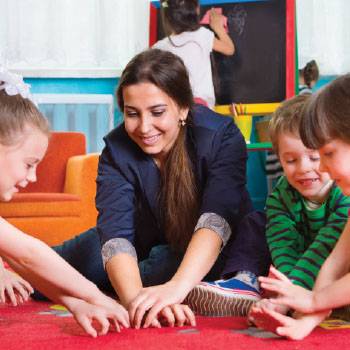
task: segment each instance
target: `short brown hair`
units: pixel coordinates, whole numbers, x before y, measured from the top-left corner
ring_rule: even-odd
[[[300,127],[300,135],[303,142],[308,148],[316,149],[320,148],[333,139],[340,139],[345,142],[350,144],[350,74],[346,74],[337,78],[322,88],[313,96],[305,109],[303,118]]]
[[[305,94],[303,95],[299,95],[286,100],[277,108],[272,117],[269,124],[269,133],[274,151],[278,154],[278,143],[280,134],[285,133],[290,133],[296,136],[299,136],[299,126],[302,116],[303,110],[306,104],[310,97],[310,95]]]
[[[26,126],[30,125],[38,129],[46,135],[49,135],[49,124],[46,118],[44,117],[31,100],[24,98],[20,95],[8,95],[5,90],[0,90],[0,144],[9,146],[15,143],[18,135],[24,132]]]

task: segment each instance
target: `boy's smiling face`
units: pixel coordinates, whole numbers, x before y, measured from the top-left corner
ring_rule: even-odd
[[[309,149],[305,147],[300,138],[290,133],[283,133],[279,135],[278,144],[278,150],[280,161],[289,184],[293,187],[305,198],[312,201],[322,202],[327,193],[325,193],[324,189],[330,181],[330,177],[328,173],[319,171],[320,159],[319,151]]]

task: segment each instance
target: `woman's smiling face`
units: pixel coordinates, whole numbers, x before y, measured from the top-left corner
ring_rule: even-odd
[[[162,164],[173,145],[179,133],[181,120],[186,120],[189,109],[181,109],[167,94],[152,83],[144,82],[124,87],[123,89],[125,129],[131,139],[147,154],[151,155],[155,160],[158,165]]]

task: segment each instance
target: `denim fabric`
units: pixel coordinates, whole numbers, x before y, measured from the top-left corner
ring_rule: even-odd
[[[114,293],[114,290],[103,267],[101,252],[101,247],[100,240],[95,228],[93,228],[65,242],[61,245],[52,247],[58,254],[72,266],[88,279],[97,285],[97,287],[107,293]],[[164,283],[170,280],[175,273],[183,257],[183,254],[174,253],[168,245],[160,245],[152,248],[148,258],[138,263],[142,282],[145,287]],[[46,299],[40,292],[35,291],[33,298],[39,300]]]
[[[266,217],[264,213],[260,212],[252,212],[245,217],[241,222],[235,235],[233,235],[219,256],[216,262],[210,271],[203,280],[206,281],[213,281],[223,276],[227,277],[232,276],[235,272],[244,270],[253,272],[256,276],[266,274],[270,263],[270,256],[265,237],[265,229]],[[93,282],[102,290],[107,293],[114,293],[114,290],[103,267],[101,252],[101,244],[96,228],[93,228],[63,243],[64,244],[52,248],[65,260],[89,280]],[[152,248],[148,257],[138,263],[142,282],[145,287],[155,285],[162,284],[170,280],[177,270],[183,258],[183,254],[173,252],[168,245],[159,245]],[[33,296],[36,300],[44,298],[40,293],[36,291]]]

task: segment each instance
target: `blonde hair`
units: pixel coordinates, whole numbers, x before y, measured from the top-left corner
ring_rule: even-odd
[[[273,115],[269,123],[269,133],[273,148],[276,154],[278,154],[278,143],[280,135],[285,133],[289,133],[295,136],[299,136],[299,125],[301,121],[302,117],[303,110],[306,104],[310,97],[308,94],[296,96],[284,101],[276,110]]]
[[[19,136],[24,133],[26,127],[29,126],[36,128],[49,137],[50,132],[49,129],[49,124],[46,118],[44,117],[31,100],[24,98],[20,95],[8,95],[5,90],[0,90],[0,144],[7,146],[15,144]]]

